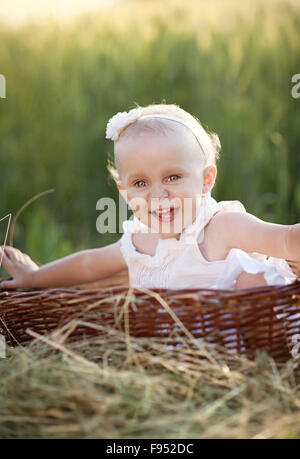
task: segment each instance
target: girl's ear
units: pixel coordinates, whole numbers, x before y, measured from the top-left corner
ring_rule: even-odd
[[[117,187],[121,195],[127,203],[127,195],[126,191],[120,181],[118,181],[120,180],[116,181]]]
[[[208,192],[213,188],[215,181],[217,173],[217,170],[215,165],[211,165],[207,167],[206,167],[203,174],[203,191],[204,193]]]

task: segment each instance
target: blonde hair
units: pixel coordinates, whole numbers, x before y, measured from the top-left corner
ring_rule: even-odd
[[[207,156],[206,165],[216,165],[221,147],[220,141],[218,135],[215,133],[204,131],[203,126],[197,118],[175,104],[154,104],[144,107],[137,107],[142,109],[142,116],[146,115],[161,114],[173,116],[183,120],[188,125],[192,127],[192,130],[197,132],[205,145],[205,151]],[[148,118],[132,122],[125,126],[120,133],[120,137],[127,135],[132,135],[132,129],[128,129],[129,126],[134,126],[135,132],[150,131],[154,131],[162,133],[165,133],[166,129],[171,129],[166,123],[162,123],[160,119],[156,118]],[[119,181],[119,174],[114,164],[111,160],[108,160],[107,168],[115,181]]]

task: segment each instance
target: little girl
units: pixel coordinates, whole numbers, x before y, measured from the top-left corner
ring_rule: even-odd
[[[133,212],[133,219],[123,222],[124,233],[118,242],[102,248],[84,250],[39,267],[27,255],[12,247],[1,247],[0,254],[5,268],[13,278],[0,283],[2,289],[64,287],[97,281],[128,268],[130,285],[134,287],[179,289],[184,288],[241,288],[262,285],[282,285],[292,282],[296,277],[285,260],[300,261],[300,224],[286,225],[267,223],[248,213],[239,201],[215,201],[210,194],[215,182],[217,170],[216,165],[220,144],[217,134],[208,134],[197,119],[177,106],[164,104],[137,108],[115,115],[107,125],[107,137],[114,141],[115,167],[109,167],[119,190]]]

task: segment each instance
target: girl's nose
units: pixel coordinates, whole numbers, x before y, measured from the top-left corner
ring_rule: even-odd
[[[163,187],[160,186],[160,187],[153,188],[151,192],[151,198],[165,198],[169,196],[168,190],[167,190]]]

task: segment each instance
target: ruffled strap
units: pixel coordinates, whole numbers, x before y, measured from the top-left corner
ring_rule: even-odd
[[[242,272],[247,272],[251,274],[264,273],[264,277],[268,285],[286,285],[288,281],[282,272],[279,271],[277,266],[271,263],[264,263],[252,257],[242,250],[238,249],[231,249],[225,261],[225,266],[223,271],[219,277],[216,284],[216,289],[228,289],[235,287],[235,282]]]

